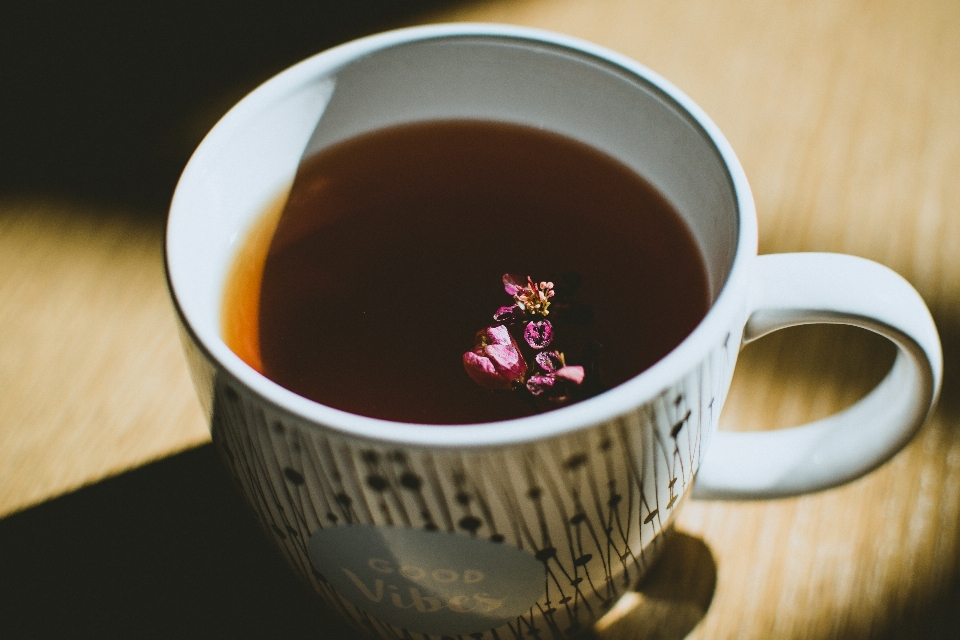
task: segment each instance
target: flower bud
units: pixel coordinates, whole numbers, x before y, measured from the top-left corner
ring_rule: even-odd
[[[535,358],[536,363],[547,373],[553,373],[565,365],[562,354],[557,351],[544,351],[536,355]]]
[[[474,349],[463,354],[463,364],[468,375],[478,384],[489,389],[511,389],[516,384],[522,382],[526,374],[527,366],[513,337],[504,325],[489,327],[477,333]]]
[[[549,391],[554,387],[556,380],[553,375],[532,375],[526,383],[527,390],[534,396],[539,396]]]
[[[539,350],[549,346],[553,339],[553,327],[549,320],[529,322],[524,329],[524,339],[531,348]]]

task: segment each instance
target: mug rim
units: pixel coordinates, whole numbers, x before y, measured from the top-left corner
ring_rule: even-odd
[[[753,198],[742,167],[727,139],[701,108],[665,78],[628,57],[585,40],[535,28],[485,23],[447,23],[397,29],[354,40],[311,56],[277,74],[244,97],[210,131],[192,155],[180,177],[172,199],[164,239],[164,264],[167,283],[182,329],[213,364],[262,399],[308,423],[310,428],[330,429],[359,438],[394,445],[441,447],[484,447],[540,440],[616,419],[649,402],[696,367],[710,351],[732,336],[740,343],[750,262],[757,253],[757,224]],[[177,280],[170,267],[176,260],[177,238],[170,220],[190,213],[189,184],[203,176],[207,158],[230,139],[232,132],[244,124],[247,114],[257,112],[321,73],[330,73],[368,54],[405,43],[455,36],[486,36],[546,43],[583,53],[614,65],[654,86],[692,118],[717,153],[730,180],[737,213],[737,238],[732,265],[716,299],[693,331],[668,354],[636,376],[592,398],[542,414],[494,422],[446,425],[405,423],[354,414],[315,402],[284,388],[249,366],[228,347],[218,331],[201,331],[189,320],[194,313],[177,294]]]

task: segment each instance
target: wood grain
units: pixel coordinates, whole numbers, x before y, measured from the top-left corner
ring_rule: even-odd
[[[753,186],[759,216],[761,251],[844,251],[880,261],[907,276],[930,304],[942,334],[947,371],[941,406],[912,443],[883,468],[844,487],[795,499],[753,503],[689,502],[677,524],[682,535],[658,569],[597,633],[602,638],[960,638],[960,179],[960,5],[952,0],[792,1],[503,0],[459,4],[417,21],[496,21],[546,28],[591,40],[630,56],[670,79],[702,106],[731,141]],[[0,202],[0,516],[207,439],[188,379],[163,281],[160,225],[88,204],[31,197]],[[722,421],[723,428],[761,429],[794,425],[829,413],[859,398],[888,368],[893,353],[883,341],[854,329],[816,328],[784,331],[745,349]]]
[[[161,250],[162,226],[141,223],[120,211],[101,211],[69,203],[7,201],[0,204],[0,390],[0,516],[209,438],[186,371],[164,277]]]

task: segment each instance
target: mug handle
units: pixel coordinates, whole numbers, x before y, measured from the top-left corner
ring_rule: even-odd
[[[938,395],[942,376],[942,350],[935,324],[921,296],[903,277],[879,263],[848,255],[824,253],[795,253],[758,256],[741,346],[778,329],[807,323],[846,324],[870,330],[890,339],[899,349],[890,372],[870,393],[849,408],[806,425],[772,431],[752,432],[716,432],[694,483],[694,497],[705,499],[751,499],[784,497],[826,489],[857,478],[882,464],[906,445],[925,420]]]

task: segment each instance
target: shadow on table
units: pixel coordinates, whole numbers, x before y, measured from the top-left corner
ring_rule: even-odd
[[[675,529],[667,541],[661,557],[633,592],[627,594],[597,627],[590,640],[680,640],[688,635],[707,613],[716,587],[717,569],[713,555],[703,540]]]
[[[338,625],[299,583],[259,529],[209,444],[103,481],[0,520],[0,638],[59,637],[189,638],[198,637],[272,638],[313,636],[333,639],[353,637]]]
[[[206,132],[240,98],[269,77],[297,61],[344,41],[418,20],[439,7],[461,4],[466,0],[170,0],[73,2],[6,2],[0,24],[0,195],[44,196],[114,206],[152,216],[163,216],[182,168]]]
[[[122,637],[127,638],[192,638],[196,637],[275,638],[314,637],[329,640],[345,640],[357,637],[322,607],[311,592],[297,580],[259,528],[209,444],[160,460],[0,520],[0,638]],[[603,639],[682,638],[702,618],[712,597],[716,568],[710,553],[702,541],[678,532],[668,543],[661,560],[613,622],[598,636]]]

